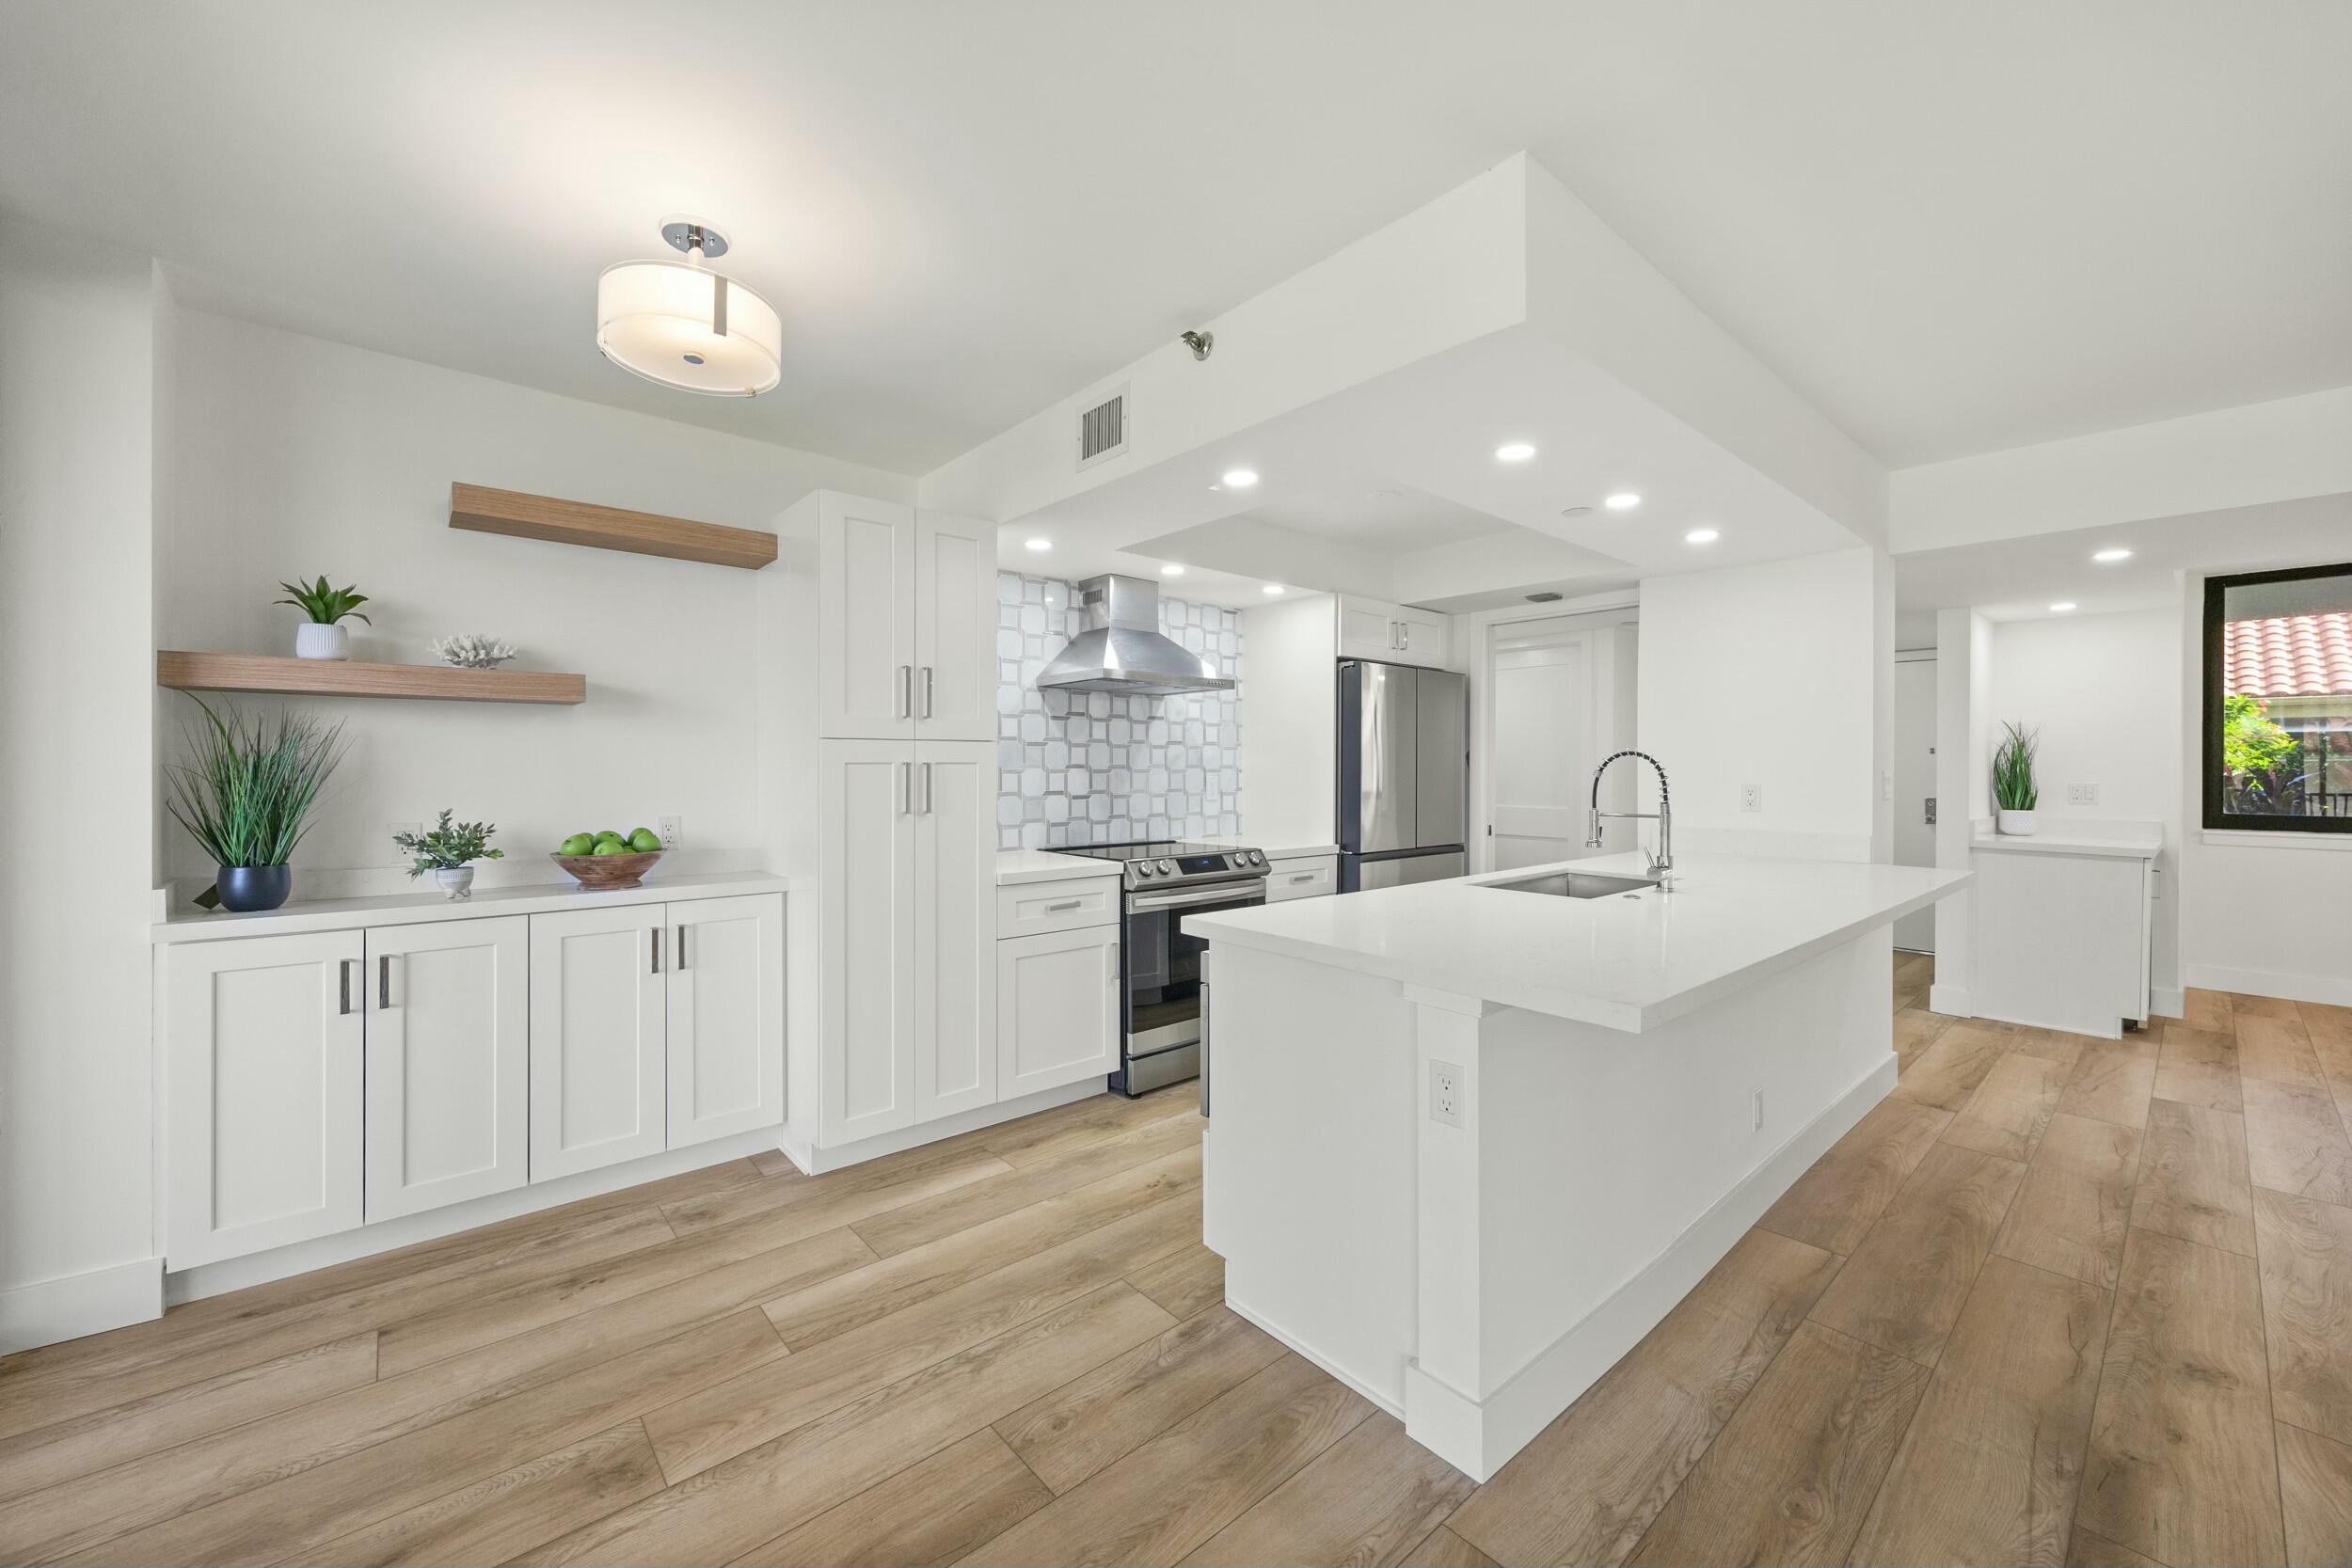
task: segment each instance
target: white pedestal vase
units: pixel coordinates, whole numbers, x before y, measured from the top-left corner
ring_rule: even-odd
[[[476,867],[467,865],[453,868],[436,868],[435,879],[451,901],[469,900]]]

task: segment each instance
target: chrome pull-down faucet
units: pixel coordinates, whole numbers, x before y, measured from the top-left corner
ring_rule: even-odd
[[[1601,847],[1603,819],[1657,819],[1661,824],[1657,850],[1648,854],[1648,871],[1654,876],[1663,877],[1672,870],[1670,793],[1666,772],[1655,758],[1640,751],[1625,750],[1610,755],[1597,766],[1593,776],[1588,828],[1587,847]],[[1603,776],[1610,764],[1629,756],[1648,763],[1658,774],[1661,791],[1660,809],[1656,814],[1603,812],[1598,808],[1598,792]]]

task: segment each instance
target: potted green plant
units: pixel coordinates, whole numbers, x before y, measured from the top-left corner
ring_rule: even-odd
[[[431,870],[449,900],[469,899],[475,861],[504,858],[501,850],[487,846],[496,830],[494,825],[480,823],[453,823],[451,809],[442,809],[436,826],[422,834],[396,833],[394,844],[416,857],[409,874],[414,879]]]
[[[351,617],[372,625],[372,619],[356,608],[369,600],[353,587],[332,589],[323,574],[314,585],[281,582],[280,587],[289,596],[275,602],[303,610],[308,619],[297,627],[295,654],[302,658],[338,660],[349,657],[348,630],[342,623]]]
[[[2014,723],[2005,723],[2005,736],[1996,748],[1992,764],[1993,793],[1997,813],[1997,831],[2005,835],[2023,836],[2034,833],[2038,789],[2033,769],[2039,735]]]
[[[194,697],[208,723],[186,733],[189,761],[166,768],[166,809],[215,863],[217,901],[231,911],[273,910],[285,902],[292,890],[290,856],[308,831],[308,820],[343,752],[340,725],[330,726],[280,710],[272,718],[248,720],[232,710],[225,716]]]

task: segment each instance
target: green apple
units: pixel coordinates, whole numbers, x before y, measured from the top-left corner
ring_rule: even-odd
[[[595,856],[604,856],[629,853],[628,845],[617,839],[598,840],[590,852]]]
[[[577,832],[564,839],[559,848],[558,853],[567,856],[581,856],[589,854],[597,841],[588,832]]]
[[[626,842],[625,836],[612,830],[602,830],[596,836],[598,841],[609,841]]]
[[[661,850],[664,847],[660,837],[647,828],[640,827],[630,834],[628,842],[634,852],[650,853]]]

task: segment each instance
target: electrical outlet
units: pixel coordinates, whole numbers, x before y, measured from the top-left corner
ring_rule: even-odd
[[[424,826],[420,822],[396,822],[386,825],[386,849],[389,864],[405,869],[412,863],[413,856],[391,842],[393,836],[401,834],[421,835]]]
[[[1756,784],[1742,784],[1741,793],[1741,811],[1751,813],[1761,811],[1761,785]]]
[[[682,818],[675,815],[659,816],[656,831],[666,849],[675,850],[682,847]]]
[[[1430,1118],[1437,1122],[1459,1128],[1463,1126],[1461,1104],[1462,1072],[1456,1065],[1434,1060],[1431,1065],[1430,1098]]]
[[[1764,1099],[1763,1092],[1760,1087],[1752,1090],[1752,1131],[1760,1132],[1764,1125]]]

